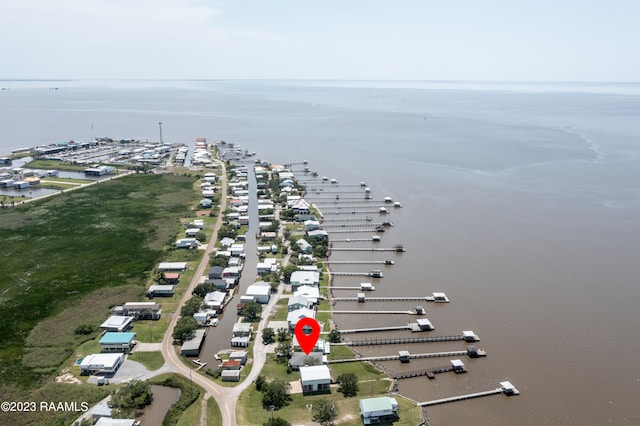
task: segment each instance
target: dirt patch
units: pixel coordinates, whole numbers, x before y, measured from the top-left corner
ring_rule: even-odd
[[[73,374],[68,372],[68,369],[64,369],[62,374],[61,375],[56,377],[55,380],[57,383],[78,384],[82,384],[82,381],[74,376]]]
[[[199,210],[197,211],[196,212],[196,216],[199,217],[206,217],[210,215],[211,210]]]

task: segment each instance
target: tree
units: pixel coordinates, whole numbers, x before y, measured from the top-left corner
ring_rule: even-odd
[[[345,397],[349,397],[356,396],[359,390],[358,380],[357,376],[353,373],[345,373],[338,376],[337,381],[341,384],[338,388],[338,392],[341,392]]]
[[[320,399],[313,404],[312,412],[312,416],[313,420],[319,422],[323,425],[331,425],[337,416],[334,403],[326,399]]]
[[[278,344],[275,351],[280,360],[287,362],[287,360],[291,358],[293,351],[292,343],[288,341],[286,341]]]
[[[111,403],[116,410],[118,415],[125,417],[135,415],[135,410],[139,410],[150,404],[153,400],[153,395],[151,391],[150,384],[147,382],[135,380],[124,385],[111,396]]]
[[[211,257],[209,263],[210,266],[220,266],[224,268],[228,266],[229,258],[225,256],[220,255],[216,255],[216,256]]]
[[[216,290],[215,284],[211,283],[200,283],[194,288],[193,293],[193,294],[203,298],[207,295],[206,294],[210,293]]]
[[[289,284],[290,282],[291,274],[299,269],[296,265],[289,264],[282,268],[283,280],[285,283]]]
[[[264,409],[268,409],[272,405],[276,410],[284,407],[288,405],[292,399],[289,393],[291,387],[289,383],[278,379],[276,379],[263,386],[263,396],[262,401]]]
[[[203,243],[206,241],[207,237],[205,233],[201,231],[197,233],[196,233],[195,237],[199,242]]]
[[[262,332],[262,340],[263,344],[270,344],[275,342],[275,333],[273,329],[274,328],[264,328]]]
[[[285,328],[279,328],[277,331],[277,341],[280,342],[285,342],[289,340],[290,340],[290,336],[289,331]]]
[[[242,311],[242,315],[246,317],[248,321],[253,322],[258,321],[262,312],[262,305],[257,302],[249,302],[244,305]]]
[[[291,423],[284,419],[279,417],[274,417],[276,418],[269,418],[267,422],[263,423],[263,426],[291,426]]]
[[[190,298],[190,299],[186,301],[181,310],[180,314],[184,317],[192,317],[195,313],[199,311],[203,304],[203,298],[199,296],[195,295]]]
[[[194,334],[194,331],[198,328],[198,324],[196,320],[192,317],[187,316],[183,316],[178,320],[174,329],[173,335],[173,339],[179,342],[183,342]]]
[[[263,375],[259,375],[256,379],[255,382],[256,390],[260,392],[261,392],[267,383],[266,380]]]
[[[341,336],[340,332],[336,329],[334,329],[329,332],[328,337],[330,343],[340,343],[341,341]]]

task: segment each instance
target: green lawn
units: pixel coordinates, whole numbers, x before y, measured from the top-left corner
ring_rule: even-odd
[[[138,362],[142,364],[151,371],[155,371],[164,365],[165,361],[160,351],[145,352],[141,351],[136,351],[129,355],[127,359]]]

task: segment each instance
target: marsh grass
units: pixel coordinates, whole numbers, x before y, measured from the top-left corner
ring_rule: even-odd
[[[177,228],[180,218],[190,215],[192,202],[195,196],[191,188],[194,179],[186,176],[138,174],[111,180],[74,191],[0,211],[0,258],[0,323],[0,388],[14,384],[25,389],[33,388],[45,382],[82,342],[93,339],[96,335],[75,334],[76,327],[84,324],[99,325],[109,314],[109,308],[116,304],[139,299],[148,276],[158,262],[164,260],[165,253],[159,248],[158,240],[165,246]]]

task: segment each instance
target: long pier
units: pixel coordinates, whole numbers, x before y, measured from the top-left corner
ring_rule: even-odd
[[[351,264],[379,264],[392,265],[395,263],[391,260],[370,260],[358,261],[352,260],[348,260],[346,261],[326,261],[323,263],[327,264],[336,265],[340,264],[344,265]]]
[[[432,302],[436,299],[432,296],[405,296],[398,296],[396,297],[369,297],[365,298],[365,301],[381,302],[404,301],[423,301]],[[360,300],[356,297],[336,297],[331,299],[334,301],[356,301]]]
[[[337,233],[360,233],[364,232],[371,233],[378,232],[374,229],[326,229],[327,233],[332,233],[330,234]],[[372,241],[372,239],[368,239],[365,241]],[[331,239],[333,240],[331,241],[337,241],[335,240]]]
[[[382,273],[376,274],[371,273],[373,272],[336,272],[330,271],[329,274],[333,276],[362,276],[376,278],[381,278],[383,277]]]
[[[422,407],[435,405],[458,401],[481,397],[493,395],[502,393],[509,396],[519,395],[519,392],[510,382],[506,381],[500,383],[501,387],[492,390],[456,396],[429,401],[416,403],[418,406]]]
[[[430,379],[434,379],[436,374],[439,374],[449,372],[455,372],[456,374],[463,373],[469,371],[464,367],[455,367],[453,365],[438,367],[420,370],[416,370],[402,373],[395,374],[390,377],[397,380],[411,378],[426,376]]]
[[[387,311],[373,310],[370,311],[366,310],[332,310],[334,311],[326,310],[318,310],[317,313],[329,313],[333,312],[335,314],[379,314],[377,315],[384,314],[399,314],[418,315],[415,310],[391,310]]]
[[[336,363],[359,362],[362,361],[380,361],[399,360],[401,355],[389,355],[387,356],[381,356],[367,357],[355,358],[332,360],[327,361],[329,364]],[[468,351],[458,351],[440,352],[432,353],[410,354],[407,356],[411,359],[415,359],[434,358],[440,357],[463,356],[468,354]]]
[[[333,239],[330,241],[335,242],[379,242],[379,240],[375,240],[372,238],[345,238],[341,239]],[[375,232],[375,230],[374,230],[370,232]],[[329,232],[334,232],[332,231],[326,231]],[[354,231],[350,231],[348,232],[352,232]]]
[[[428,337],[421,337],[413,338],[415,337],[400,338],[378,339],[379,338],[362,340],[346,341],[342,342],[346,346],[376,346],[380,345],[403,344],[435,343],[440,342],[463,341],[465,340],[464,336],[430,336]],[[356,329],[354,330],[340,330],[340,334],[345,334],[361,332],[367,332],[366,329]],[[410,326],[405,326],[401,329],[410,329]],[[370,331],[378,331],[376,330],[367,330]]]
[[[362,247],[357,248],[341,247],[332,247],[331,250],[334,251],[361,251],[384,252],[405,252],[404,248],[395,246],[397,247],[385,248],[372,247],[368,248]]]

